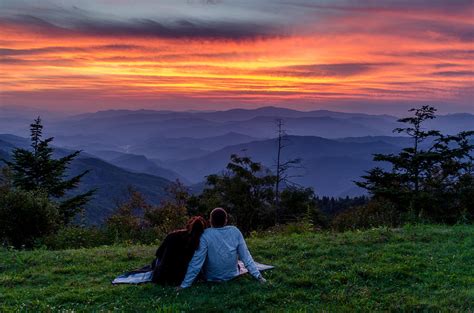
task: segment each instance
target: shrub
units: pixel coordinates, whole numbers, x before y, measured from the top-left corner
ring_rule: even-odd
[[[44,246],[50,249],[66,249],[87,248],[104,245],[108,245],[113,243],[112,238],[108,237],[104,229],[102,229],[95,227],[90,227],[71,226],[67,227],[63,227],[57,232],[44,237],[38,240],[36,244],[39,246]]]
[[[167,202],[158,207],[149,208],[146,212],[145,210],[144,218],[148,226],[156,229],[156,232],[166,234],[174,230],[184,228],[188,219],[187,210],[184,206],[180,206],[172,203]]]
[[[158,240],[163,238],[171,231],[184,227],[188,218],[187,211],[185,207],[181,205],[179,201],[168,201],[163,203],[159,206],[150,205],[144,198],[142,194],[132,189],[129,189],[129,199],[117,207],[116,213],[109,217],[106,221],[104,230],[107,236],[113,243],[134,242],[147,244],[154,243]]]
[[[364,229],[382,226],[393,227],[399,227],[402,223],[402,218],[396,207],[391,202],[379,200],[372,200],[368,204],[354,208],[338,214],[331,222],[331,226],[334,230],[341,231],[359,229]]]
[[[293,222],[300,223],[304,221],[316,227],[326,226],[326,221],[325,217],[320,210],[318,206],[317,199],[312,188],[288,187],[281,192],[280,209],[281,214],[280,219],[283,222]]]
[[[304,219],[303,221],[277,225],[269,229],[268,232],[273,233],[286,235],[297,234],[302,234],[314,231],[315,230],[313,225]]]
[[[107,219],[105,225],[108,236],[113,239],[113,241],[117,243],[129,240],[139,240],[141,232],[146,226],[143,218],[144,212],[151,207],[146,201],[141,193],[129,187],[128,192],[128,199],[124,202],[118,205],[116,212]]]
[[[25,191],[16,189],[4,190],[0,193],[0,236],[5,244],[20,247],[22,246],[29,247],[33,246],[35,239],[39,237],[51,234],[58,229],[60,222],[60,216],[57,205],[49,200],[46,194],[34,191]]]

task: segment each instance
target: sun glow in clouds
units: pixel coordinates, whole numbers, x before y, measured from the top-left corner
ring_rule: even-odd
[[[295,103],[302,107],[347,100],[358,101],[434,101],[452,103],[468,108],[472,106],[474,39],[473,5],[471,1],[380,1],[373,5],[358,5],[345,1],[298,1],[290,2],[268,1],[221,1],[103,1],[56,1],[2,1],[0,8],[0,66],[1,104],[40,105],[51,108],[68,106],[76,111],[117,107],[157,107],[188,108],[197,103],[202,108],[227,108],[237,105],[258,106],[264,104]]]

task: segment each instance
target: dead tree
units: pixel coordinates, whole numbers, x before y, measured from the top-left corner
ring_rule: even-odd
[[[283,162],[282,154],[283,150],[291,144],[284,128],[284,121],[280,118],[276,120],[277,132],[277,148],[276,171],[275,194],[275,221],[277,225],[280,221],[281,217],[280,198],[280,188],[282,183],[288,184],[297,185],[296,183],[290,181],[291,178],[300,177],[302,175],[290,175],[289,171],[292,169],[302,168],[300,158],[291,159]]]

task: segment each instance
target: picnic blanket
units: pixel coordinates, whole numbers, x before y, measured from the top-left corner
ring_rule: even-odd
[[[152,281],[152,277],[153,271],[151,265],[146,266],[141,268],[133,271],[127,272],[119,276],[112,281],[112,285],[119,284],[139,284],[148,283]],[[262,264],[255,261],[255,263],[260,272],[261,271],[269,270],[274,268],[274,266]],[[238,263],[239,271],[239,276],[246,274],[248,271],[243,264],[239,259]]]

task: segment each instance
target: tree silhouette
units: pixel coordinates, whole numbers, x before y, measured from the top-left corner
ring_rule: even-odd
[[[435,118],[436,109],[430,106],[423,106],[419,108],[410,110],[415,116],[400,119],[399,122],[409,124],[405,127],[397,128],[393,132],[404,133],[413,139],[413,145],[402,149],[399,154],[374,154],[374,161],[385,162],[389,163],[392,167],[390,171],[377,167],[369,171],[362,182],[356,182],[357,185],[368,190],[376,199],[386,199],[397,205],[399,211],[409,211],[421,218],[427,217],[442,221],[453,221],[461,215],[461,211],[472,212],[468,214],[474,215],[472,201],[465,202],[466,196],[474,193],[473,174],[473,158],[471,153],[473,149],[470,139],[474,131],[465,131],[455,135],[445,135],[436,130],[425,130],[422,125],[425,121]],[[424,149],[419,145],[430,138],[430,142]]]
[[[73,160],[79,155],[81,151],[77,151],[58,159],[53,158],[54,149],[49,145],[53,141],[53,137],[42,140],[43,131],[43,127],[40,116],[30,126],[31,150],[17,148],[13,150],[12,161],[5,161],[11,172],[13,186],[22,190],[29,191],[40,191],[45,193],[49,198],[58,202],[59,206],[58,208],[61,219],[64,224],[68,224],[72,219],[89,200],[95,191],[93,190],[67,198],[67,193],[77,188],[82,178],[89,172],[87,170],[76,176],[66,179],[66,171]]]

